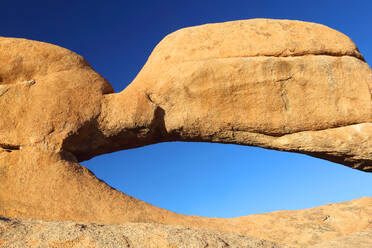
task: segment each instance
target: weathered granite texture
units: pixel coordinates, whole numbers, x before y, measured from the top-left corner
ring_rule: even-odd
[[[259,215],[254,215],[230,219],[222,219],[209,229],[184,227],[175,225],[169,225],[150,223],[102,224],[94,223],[84,223],[60,221],[51,221],[0,217],[0,248],[22,248],[27,247],[34,248],[53,247],[64,248],[105,247],[162,248],[166,247],[179,248],[231,247],[242,248],[282,248],[286,247],[311,248],[372,248],[372,198],[364,198],[347,202],[326,205],[310,209],[293,211],[282,211]],[[210,229],[227,229],[232,226],[241,227],[241,235],[228,232],[215,231]],[[229,226],[229,222],[234,224]]]

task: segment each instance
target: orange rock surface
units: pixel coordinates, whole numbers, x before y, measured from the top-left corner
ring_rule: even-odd
[[[327,214],[321,212],[308,215],[306,210],[300,214],[278,213],[232,219],[203,218],[176,214],[156,207],[122,193],[110,187],[78,163],[100,154],[167,141],[188,141],[234,143],[302,153],[332,161],[367,172],[372,172],[372,72],[353,42],[343,34],[322,25],[297,21],[256,19],[207,25],[182,29],[165,37],[154,50],[144,67],[135,79],[124,91],[114,94],[111,85],[92,69],[82,57],[68,50],[47,43],[11,38],[0,38],[0,215],[11,217],[27,217],[40,219],[111,223],[138,222],[150,222],[208,228],[250,235],[285,244],[298,245],[311,244],[365,229],[371,225],[371,198],[366,198],[356,201],[360,214],[349,216],[348,208]],[[333,223],[328,215],[338,220]]]

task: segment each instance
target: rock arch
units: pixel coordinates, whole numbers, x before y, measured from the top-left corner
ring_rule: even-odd
[[[301,153],[325,159],[368,172],[372,172],[372,72],[351,40],[343,34],[322,25],[297,21],[255,19],[249,20],[206,25],[182,29],[167,36],[154,50],[144,67],[135,79],[123,92],[114,94],[110,84],[93,70],[82,57],[70,51],[50,44],[22,39],[0,38],[0,214],[5,216],[112,223],[133,222],[154,222],[202,227],[245,233],[244,220],[227,220],[179,215],[153,206],[117,191],[96,178],[91,172],[77,163],[101,154],[167,141],[191,141],[233,143]]]

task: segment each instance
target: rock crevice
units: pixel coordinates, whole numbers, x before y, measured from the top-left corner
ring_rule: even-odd
[[[297,54],[293,54],[285,56],[279,55],[260,55],[260,54],[249,56],[240,56],[220,57],[211,57],[206,59],[196,60],[188,60],[184,61],[184,63],[191,62],[195,62],[206,61],[222,59],[237,59],[256,58],[262,57],[265,58],[285,58],[313,56],[321,56],[340,57],[351,57],[356,58],[362,61],[362,62],[366,62],[363,56],[361,55],[356,55],[352,54],[350,55],[333,53],[335,54],[329,53],[317,53],[319,54],[313,53],[299,53]]]

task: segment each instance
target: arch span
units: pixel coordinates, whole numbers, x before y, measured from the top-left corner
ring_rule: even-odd
[[[371,70],[350,39],[336,31],[321,25],[296,21],[255,19],[251,20],[206,25],[182,29],[165,37],[154,50],[144,67],[132,83],[122,93],[103,95],[102,109],[94,124],[94,131],[91,123],[81,127],[81,131],[64,141],[63,149],[73,153],[80,162],[99,154],[167,141],[192,141],[228,143],[261,147],[278,150],[302,153],[366,171],[372,172],[372,75]]]
[[[167,36],[154,50],[146,64],[134,80],[123,92],[114,94],[111,86],[104,78],[96,73],[82,57],[70,51],[50,44],[22,39],[0,38],[0,215],[6,216],[111,223],[136,222],[153,222],[201,227],[244,233],[247,229],[245,219],[228,220],[179,215],[151,205],[117,191],[98,179],[88,170],[77,163],[100,154],[167,141],[194,141],[230,143],[303,153],[337,162],[367,172],[372,172],[372,72],[351,40],[343,34],[322,25],[297,21],[256,19],[250,20],[206,25],[183,29]]]

